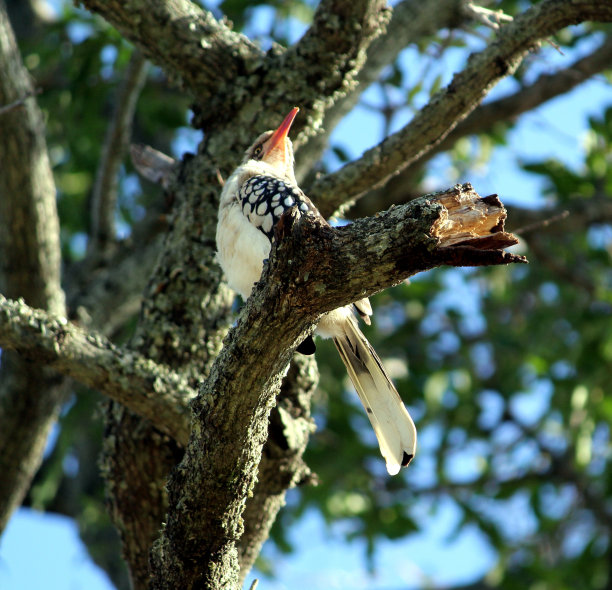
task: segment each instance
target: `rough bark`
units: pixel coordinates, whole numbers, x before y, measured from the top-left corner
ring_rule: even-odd
[[[0,115],[0,159],[2,166],[0,177],[0,216],[3,226],[0,236],[0,290],[10,297],[23,297],[28,304],[65,315],[64,294],[60,285],[60,260],[59,223],[55,206],[55,189],[44,136],[44,118],[33,97],[34,87],[20,57],[4,5],[0,0],[0,105],[9,105],[30,96],[22,105]],[[51,373],[37,363],[25,360],[10,353],[3,353],[0,371],[0,471],[3,475],[0,484],[0,532],[4,527],[12,512],[20,503],[40,462],[48,432],[56,417],[66,392],[56,374]]]
[[[302,457],[314,426],[310,412],[311,400],[318,383],[318,371],[313,357],[306,357],[298,354],[293,359],[288,375],[284,380],[272,411],[268,428],[268,436],[263,449],[252,497],[247,499],[243,515],[244,531],[238,542],[237,549],[240,569],[239,584],[242,585],[268,536],[279,510],[284,506],[286,490],[299,485],[306,485],[315,481],[315,477],[304,462]]]
[[[200,191],[201,199],[189,201],[185,196],[207,178],[196,174],[190,177],[184,168],[178,171],[182,187],[175,182],[177,208],[169,220],[169,228],[162,251],[145,292],[140,322],[129,346],[146,357],[163,363],[182,373],[192,388],[202,378],[220,347],[233,297],[227,288],[222,285],[220,271],[209,265],[214,253],[214,242],[209,236],[214,235],[215,210],[211,205],[210,192],[216,190],[212,180]],[[104,462],[109,478],[107,487],[112,516],[124,542],[124,554],[128,562],[136,588],[146,588],[149,549],[162,524],[167,502],[165,488],[158,488],[162,471],[167,476],[174,463],[171,459],[178,451],[151,423],[133,415],[125,408],[112,405],[106,415],[108,436],[105,444]],[[115,484],[124,480],[131,481],[135,486],[152,489],[146,497],[147,510],[144,514],[134,511],[131,488]],[[158,466],[153,472],[147,467],[154,464]]]
[[[22,358],[49,367],[86,385],[101,392],[135,412],[149,419],[161,430],[182,444],[187,442],[190,428],[189,421],[188,402],[195,394],[195,390],[189,385],[186,377],[131,350],[117,347],[103,337],[93,332],[87,332],[62,317],[56,317],[39,310],[34,310],[21,301],[8,301],[0,294],[0,348],[19,352]]]
[[[210,12],[202,9],[189,0],[160,1],[154,0],[86,0],[82,3],[88,9],[101,15],[125,37],[139,47],[149,59],[163,68],[170,77],[203,102],[213,100],[215,96],[227,94],[227,88],[245,68],[264,54],[243,35],[232,32],[225,24],[218,22]]]
[[[128,565],[133,590],[146,589],[149,584],[149,554],[151,546],[157,537],[167,509],[166,480],[170,471],[182,457],[182,447],[154,427],[150,422],[127,410],[119,404],[113,402],[107,407],[102,456],[100,466],[106,483],[107,503],[111,518],[120,533],[123,557]]]

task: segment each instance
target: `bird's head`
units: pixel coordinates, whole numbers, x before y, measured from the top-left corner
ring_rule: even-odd
[[[286,178],[296,184],[294,172],[294,159],[292,143],[288,136],[290,128],[299,110],[299,107],[294,107],[275,131],[268,131],[259,136],[250,148],[246,151],[243,163],[248,163],[253,161],[263,163],[272,173],[281,178]]]

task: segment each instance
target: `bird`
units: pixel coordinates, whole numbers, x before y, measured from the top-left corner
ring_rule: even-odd
[[[288,134],[299,108],[294,107],[276,130],[267,131],[260,135],[246,151],[241,163],[226,180],[221,193],[216,234],[217,258],[230,287],[246,300],[261,277],[264,262],[268,257],[275,238],[274,228],[284,213],[293,208],[301,215],[310,215],[326,222],[314,204],[299,187],[295,177],[293,146]],[[373,428],[389,475],[395,475],[412,461],[416,451],[417,433],[412,419],[378,355],[359,328],[355,312],[369,325],[372,310],[369,300],[365,298],[354,303],[328,312],[319,319],[315,334],[333,340]],[[310,337],[298,347],[298,351],[308,354],[314,353],[314,343]]]

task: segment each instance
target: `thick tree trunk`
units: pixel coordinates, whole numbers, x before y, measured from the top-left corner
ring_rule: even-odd
[[[28,304],[65,316],[64,294],[60,285],[60,258],[59,225],[55,202],[56,192],[44,135],[44,119],[34,97],[34,86],[21,60],[4,5],[0,0],[0,104],[9,109],[0,115],[0,219],[3,225],[0,235],[0,292],[11,298],[22,297]],[[11,514],[20,504],[40,463],[48,434],[67,395],[62,379],[35,361],[29,361],[3,350],[0,371],[0,509],[0,532],[4,529]]]

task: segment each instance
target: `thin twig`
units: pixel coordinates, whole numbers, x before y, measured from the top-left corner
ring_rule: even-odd
[[[513,232],[520,235],[544,228],[545,228],[552,224],[560,221],[567,218],[570,214],[568,210],[565,210],[560,213],[545,219],[534,222],[517,229],[514,229]]]
[[[103,252],[115,235],[114,217],[116,208],[118,187],[118,175],[124,153],[128,144],[136,102],[145,81],[147,66],[146,60],[140,51],[136,50],[132,55],[127,69],[125,78],[119,90],[113,115],[106,136],[92,194],[91,205],[91,231],[90,252]]]
[[[0,116],[8,113],[15,109],[25,106],[25,101],[29,98],[38,94],[42,91],[39,89],[35,89],[35,90],[28,92],[21,98],[15,101],[4,106],[0,107]]]

